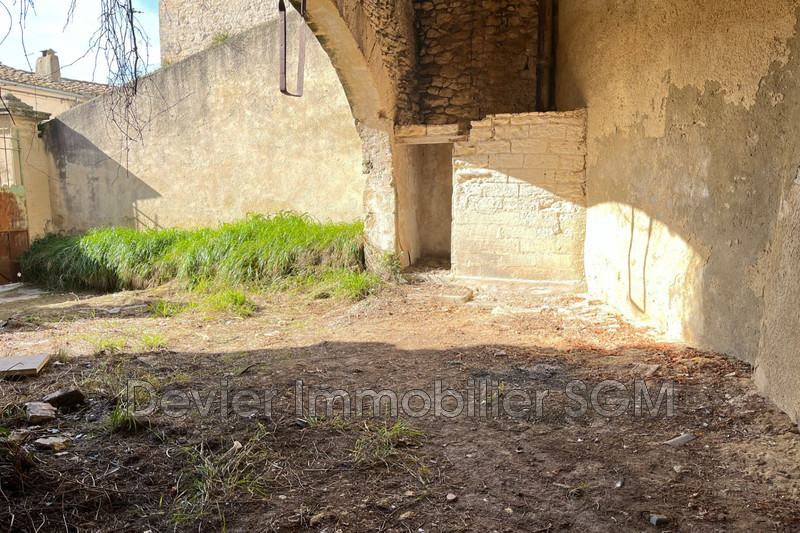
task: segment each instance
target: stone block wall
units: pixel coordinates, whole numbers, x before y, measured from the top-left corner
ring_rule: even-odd
[[[500,114],[474,123],[468,140],[453,145],[454,184],[452,234],[452,269],[455,277],[571,282],[581,283],[584,278],[583,258],[586,212],[585,169],[586,146],[585,141],[586,115],[584,111],[560,113]]]
[[[458,0],[415,0],[416,17],[419,48],[418,88],[421,122],[428,124],[442,124],[481,119],[489,114],[530,112],[536,109],[536,75],[538,24],[538,0],[492,0],[477,2]]]
[[[203,50],[211,45],[216,37],[225,34],[236,34],[262,23],[278,18],[277,1],[268,3],[258,0],[159,0],[159,9],[161,54],[162,62],[171,63]]]

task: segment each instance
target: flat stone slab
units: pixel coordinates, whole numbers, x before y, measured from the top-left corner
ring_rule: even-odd
[[[51,354],[38,354],[29,356],[22,356],[0,357],[0,377],[13,376],[30,376],[37,375],[48,362],[51,358]]]

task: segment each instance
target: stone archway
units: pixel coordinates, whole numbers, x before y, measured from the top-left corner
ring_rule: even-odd
[[[363,157],[363,170],[366,175],[364,202],[367,245],[367,262],[372,267],[379,266],[384,251],[394,252],[398,249],[397,226],[397,198],[395,182],[394,145],[394,127],[397,104],[397,89],[386,71],[372,26],[358,4],[349,7],[346,2],[318,1],[309,2],[306,16],[309,26],[330,58],[338,74],[351,108],[362,143]],[[371,54],[363,52],[369,47]]]

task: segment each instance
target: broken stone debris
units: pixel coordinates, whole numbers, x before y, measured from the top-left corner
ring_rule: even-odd
[[[434,296],[434,300],[438,303],[448,304],[455,305],[464,304],[469,302],[473,300],[474,294],[471,289],[465,289],[467,290],[460,294],[443,294]]]
[[[695,435],[688,434],[684,434],[680,436],[665,442],[666,444],[675,448],[679,448],[692,441],[696,439]]]
[[[75,405],[82,403],[86,398],[85,394],[77,387],[69,387],[47,395],[43,399],[43,401],[57,408]]]
[[[66,449],[66,438],[62,437],[48,437],[44,438],[41,438],[34,441],[34,444],[38,447],[46,449],[51,449],[54,451],[60,451]]]
[[[658,371],[661,367],[661,365],[655,364],[649,364],[637,363],[631,370],[631,375],[636,378],[645,379],[649,378]]]
[[[8,442],[16,444],[23,444],[27,440],[30,435],[30,431],[24,430],[16,430],[11,432],[7,439]]]
[[[23,405],[24,407],[27,421],[31,424],[39,424],[49,422],[56,418],[56,408],[50,404],[45,402],[30,402]]]
[[[458,498],[459,497],[455,494],[453,493],[448,493],[446,497],[447,502],[455,502]]]

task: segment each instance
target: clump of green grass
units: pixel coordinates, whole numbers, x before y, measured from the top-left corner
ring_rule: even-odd
[[[211,42],[212,46],[220,44],[226,41],[235,35],[235,34],[227,32],[221,32],[214,35]]]
[[[162,335],[154,334],[155,335],[143,334],[140,344],[140,349],[143,351],[155,351],[163,348],[167,346],[167,341]]]
[[[363,224],[322,224],[305,215],[283,213],[272,216],[252,215],[240,221],[213,228],[190,230],[165,229],[157,230],[140,230],[117,228],[101,228],[79,236],[48,235],[36,241],[21,259],[22,272],[27,281],[50,288],[73,290],[84,289],[106,291],[147,288],[177,279],[187,287],[294,286],[286,280],[311,280],[311,284],[332,284],[338,294],[359,298],[373,291],[381,282],[381,278],[364,272]],[[152,314],[177,312],[165,303],[161,308],[151,308]]]
[[[155,318],[172,317],[186,310],[189,306],[180,303],[161,300],[159,301],[149,304],[149,311],[151,316]]]
[[[402,460],[406,459],[408,455],[401,448],[418,446],[424,438],[424,434],[403,421],[398,421],[392,426],[374,427],[365,425],[365,434],[362,438],[358,439],[352,452],[352,457],[357,464],[367,464],[377,462],[386,462],[392,458],[398,457]]]
[[[223,451],[215,452],[202,445],[193,449],[185,449],[188,465],[179,478],[173,519],[176,525],[187,521],[196,520],[211,513],[215,509],[221,513],[221,508],[231,500],[241,500],[243,496],[266,496],[268,489],[267,475],[271,453],[266,444],[267,430],[261,425],[254,434],[244,445],[236,441]],[[220,515],[220,520],[224,522],[224,516]]]
[[[149,426],[149,423],[142,420],[134,416],[131,409],[123,402],[119,402],[106,419],[106,425],[111,432],[132,432]]]
[[[229,289],[208,295],[203,302],[206,308],[214,312],[225,312],[240,317],[247,317],[251,316],[256,312],[257,308],[256,304],[249,299],[243,291],[235,289]]]
[[[120,353],[124,350],[126,343],[126,339],[119,337],[108,338],[102,337],[99,337],[89,340],[95,349],[95,355],[111,355]]]

